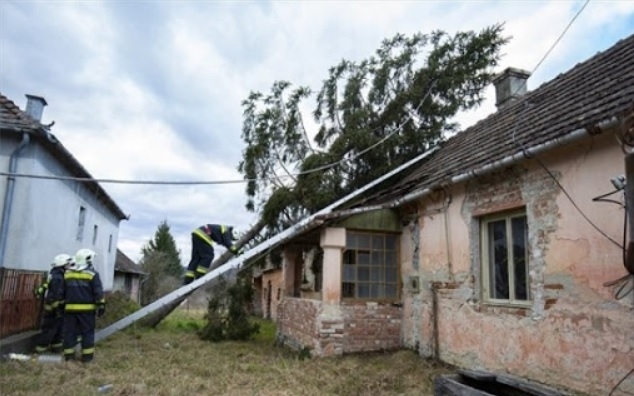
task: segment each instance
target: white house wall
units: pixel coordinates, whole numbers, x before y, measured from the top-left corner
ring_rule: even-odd
[[[10,220],[5,263],[7,268],[35,270],[47,270],[54,256],[61,253],[74,254],[79,248],[89,248],[97,252],[96,269],[100,274],[105,289],[112,291],[119,221],[104,205],[96,199],[93,192],[88,191],[86,184],[70,181],[18,178],[15,185],[13,206]],[[18,172],[42,175],[53,175],[70,176],[69,172],[46,150],[41,146],[31,143],[19,158]],[[78,240],[79,211],[82,206],[86,209],[82,240]],[[97,225],[97,236],[93,244],[93,230]]]

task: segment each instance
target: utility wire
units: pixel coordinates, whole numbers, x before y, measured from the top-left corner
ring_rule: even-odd
[[[523,120],[525,111],[530,105],[529,101],[525,101],[521,112],[515,123],[512,133],[513,142],[520,147],[526,158],[535,159],[539,164],[554,181],[575,208],[586,221],[598,232],[621,249],[625,248],[621,244],[608,235],[595,224],[583,211],[568,192],[561,184],[550,170],[537,155],[528,155],[526,147],[522,143],[522,142],[516,139],[517,125]],[[586,0],[582,6],[573,17],[559,36],[533,69],[531,73],[532,74],[540,67],[548,56],[562,39],[566,33],[590,2],[590,0]],[[526,85],[526,80],[513,94],[513,96]]]
[[[402,130],[404,126],[414,117],[411,112],[406,120],[402,123],[391,133],[387,135],[376,143],[357,153],[349,157],[333,163],[304,171],[278,177],[218,180],[208,181],[183,181],[137,180],[125,180],[121,179],[80,177],[28,174],[18,173],[0,172],[0,175],[11,177],[29,178],[34,179],[65,180],[80,182],[92,182],[118,184],[157,185],[219,185],[234,184],[266,180],[270,181],[282,178],[293,177],[323,171],[344,163],[353,161],[360,156],[377,147],[394,135]],[[584,4],[571,20],[552,46],[547,51],[533,69],[531,75],[539,68],[561,40],[571,26],[586,7],[590,0],[586,0]],[[422,105],[437,82],[433,80],[430,87],[419,104],[414,110],[415,113]],[[513,94],[513,96],[526,85],[526,80]]]
[[[351,156],[332,163],[296,173],[289,173],[285,175],[263,178],[238,179],[228,180],[202,181],[167,181],[145,180],[128,180],[103,178],[102,179],[82,177],[47,175],[12,173],[0,171],[0,175],[14,177],[38,179],[67,180],[81,182],[91,182],[121,184],[156,185],[216,185],[244,183],[254,181],[262,181],[267,180],[272,181],[290,177],[293,178],[297,176],[323,171],[344,163],[352,161],[377,147],[393,136],[401,131],[407,123],[413,119],[414,115],[420,108],[429,96],[436,84],[436,79],[432,80],[429,88],[417,106],[397,128],[377,142]]]
[[[608,396],[612,396],[614,392],[628,377],[634,373],[634,368],[628,372],[617,384],[613,387]]]

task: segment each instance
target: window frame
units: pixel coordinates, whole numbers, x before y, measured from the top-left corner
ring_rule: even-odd
[[[491,305],[508,306],[528,308],[532,305],[534,297],[531,292],[530,266],[529,253],[530,245],[528,237],[528,232],[529,226],[527,212],[525,208],[522,209],[481,216],[479,229],[480,239],[481,279],[480,283],[481,291],[481,298],[484,303]],[[491,293],[492,285],[490,277],[490,264],[489,247],[488,243],[490,239],[488,224],[502,220],[505,220],[505,226],[507,246],[512,246],[509,240],[510,235],[512,239],[512,219],[524,218],[525,222],[524,239],[526,279],[526,292],[527,296],[526,300],[520,300],[515,298],[515,269],[514,265],[508,265],[514,261],[514,253],[513,249],[507,249],[508,293],[510,298],[504,299],[491,297]]]
[[[400,257],[401,253],[400,238],[400,233],[392,232],[375,232],[364,230],[350,230],[346,229],[346,245],[342,251],[341,258],[341,297],[342,301],[355,302],[391,302],[400,301],[402,294],[401,266]],[[359,280],[358,266],[366,268],[370,271],[374,265],[370,264],[363,264],[355,263],[355,278],[354,282],[346,281],[345,270],[346,263],[345,262],[346,253],[350,251],[355,251],[357,256],[359,251],[366,252],[367,258],[372,261],[373,252],[381,251],[385,253],[393,250],[386,249],[385,238],[384,241],[384,247],[382,250],[376,249],[372,249],[372,242],[370,242],[370,248],[359,246],[351,249],[348,245],[348,238],[351,233],[357,235],[368,235],[370,240],[377,236],[384,238],[390,236],[395,237],[393,254],[394,252],[394,256],[396,273],[394,282],[387,282],[387,275],[385,272],[386,264],[384,263],[380,266],[384,269],[382,281],[373,281],[371,271],[367,280]],[[383,297],[359,297],[359,291],[358,286],[360,283],[367,284],[371,291],[373,285],[382,284],[384,288],[386,284],[394,285],[396,289],[396,294],[392,297],[385,297],[385,288],[383,291]],[[343,285],[351,283],[355,285],[354,293],[354,297],[346,296]]]

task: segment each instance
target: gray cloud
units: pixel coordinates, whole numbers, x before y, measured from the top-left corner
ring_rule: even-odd
[[[479,30],[493,23],[506,22],[506,33],[514,38],[505,49],[502,65],[531,69],[551,45],[583,2],[538,1],[532,2],[433,2],[429,1],[279,2],[28,2],[0,1],[0,91],[24,107],[24,93],[42,94],[49,102],[43,121],[55,120],[54,133],[95,177],[128,179],[175,180],[222,180],[239,178],[236,168],[241,157],[241,102],[251,90],[267,92],[274,80],[283,79],[317,90],[329,67],[343,59],[358,60],[371,55],[383,39],[399,32],[406,34],[442,29],[451,32],[469,29]],[[244,185],[188,186],[144,186],[107,184],[103,185],[131,218],[121,223],[119,246],[134,259],[138,259],[140,247],[152,237],[160,221],[167,220],[187,262],[191,229],[205,222],[227,222],[246,228],[255,218],[244,210]],[[629,1],[593,1],[529,82],[530,90],[634,31],[634,5]],[[464,127],[495,111],[490,88],[482,108],[457,117]]]

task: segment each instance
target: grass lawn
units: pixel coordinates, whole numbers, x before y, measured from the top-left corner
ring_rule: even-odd
[[[423,360],[413,352],[405,350],[387,353],[378,353],[329,358],[300,359],[300,353],[274,346],[275,327],[272,322],[262,321],[260,334],[250,341],[213,343],[200,340],[195,331],[203,325],[202,312],[177,310],[164,320],[156,329],[130,328],[107,338],[96,346],[95,361],[87,365],[75,362],[61,363],[44,363],[13,361],[0,363],[0,395],[35,395],[39,396],[98,395],[97,388],[102,385],[113,384],[107,395],[175,395],[411,395],[424,396],[433,394],[432,380],[435,375],[450,372],[449,368]]]

